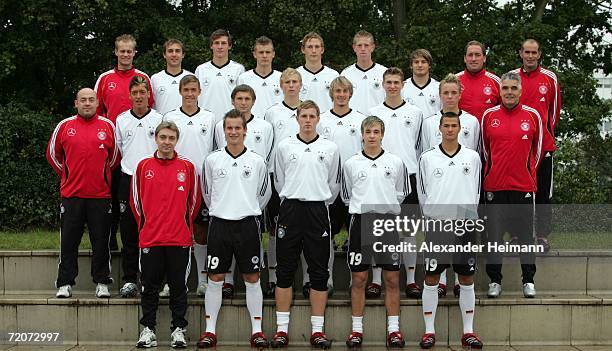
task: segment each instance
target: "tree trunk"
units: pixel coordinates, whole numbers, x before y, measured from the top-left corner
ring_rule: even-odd
[[[406,0],[393,0],[393,22],[395,35],[396,39],[402,38],[404,31],[404,27],[406,23]]]
[[[536,10],[535,9],[535,14],[533,20],[533,22],[540,23],[542,20],[543,14],[546,6],[548,2],[548,0],[535,0]]]

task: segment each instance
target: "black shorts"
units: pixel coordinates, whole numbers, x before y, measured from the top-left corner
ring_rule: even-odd
[[[204,225],[208,225],[210,221],[209,210],[206,205],[204,201],[204,198],[202,196],[200,203],[200,207],[197,214],[194,219],[194,224]]]
[[[452,264],[454,272],[463,276],[471,276],[475,274],[476,270],[476,253],[481,250],[475,245],[478,245],[476,233],[473,231],[467,232],[462,235],[457,235],[453,232],[448,232],[433,230],[425,233],[424,244],[431,250],[423,250],[423,264],[425,275],[439,275]],[[451,252],[452,248],[464,247],[469,244],[470,250],[466,252]],[[438,248],[448,248],[450,252],[443,252]]]
[[[419,203],[417,190],[417,186],[416,175],[414,174],[410,174],[409,177],[410,187],[411,191],[409,195],[405,198],[402,204],[417,204]]]
[[[336,199],[329,207],[330,219],[332,234],[334,236],[340,232],[342,228],[346,225],[348,231],[350,224],[351,216],[348,212],[348,206],[344,204],[340,195],[338,195]]]
[[[486,201],[487,229],[489,240],[497,241],[501,239],[504,233],[507,232],[525,242],[531,244],[533,243],[534,194],[530,192],[508,191],[497,191],[495,192],[486,192]]]
[[[401,255],[399,252],[380,252],[382,248],[391,246],[395,247],[401,243],[397,232],[385,232],[380,236],[375,236],[370,230],[361,227],[368,224],[362,222],[369,222],[375,218],[392,218],[388,215],[381,215],[369,214],[365,216],[358,214],[354,214],[351,218],[349,229],[349,246],[347,254],[347,263],[351,272],[363,272],[368,270],[372,263],[372,258],[376,262],[376,266],[388,271],[400,271]]]
[[[208,248],[207,255],[207,266],[209,274],[215,274],[228,273],[234,256],[236,257],[237,266],[242,274],[258,272],[262,269],[264,264],[262,258],[261,237],[259,220],[255,216],[250,216],[239,220],[226,220],[215,217],[211,217],[208,233],[207,242]]]
[[[276,223],[278,219],[278,215],[280,204],[280,200],[279,195],[274,185],[273,173],[270,173],[271,181],[270,179],[271,189],[271,196],[264,211],[265,215],[265,223],[268,231],[271,236],[274,236],[275,234]]]

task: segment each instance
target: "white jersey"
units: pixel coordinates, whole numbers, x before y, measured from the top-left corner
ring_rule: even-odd
[[[366,117],[357,111],[351,110],[346,114],[342,116],[336,114],[332,109],[322,114],[317,125],[317,133],[326,139],[333,141],[338,147],[342,164],[352,156],[360,152],[362,145],[361,123]]]
[[[383,102],[385,97],[385,93],[382,85],[383,79],[383,75],[387,68],[375,62],[370,68],[363,70],[355,64],[349,66],[342,71],[341,75],[349,79],[353,86],[353,94],[350,101],[350,107],[365,115],[368,114],[371,108]]]
[[[212,152],[213,148],[214,134],[215,116],[210,112],[200,108],[192,115],[188,115],[182,111],[182,107],[169,112],[164,116],[164,120],[173,122],[178,126],[180,134],[176,149],[178,153],[190,159],[194,164],[199,175],[202,175],[202,166],[206,157]]]
[[[250,120],[247,123],[247,133],[244,142],[245,146],[250,150],[253,151],[261,156],[267,164],[270,162],[274,138],[273,129],[270,123],[263,119],[252,116]],[[215,127],[215,149],[222,149],[227,145],[223,127],[223,121],[218,121]]]
[[[478,152],[480,143],[480,125],[478,119],[465,111],[460,111],[459,116],[461,127],[458,137],[459,143],[464,146]],[[421,134],[421,142],[422,150],[426,150],[439,144],[442,142],[442,136],[439,127],[441,115],[440,110],[435,114],[426,118],[423,122]]]
[[[415,174],[417,171],[417,153],[420,147],[420,131],[423,118],[423,112],[415,106],[404,101],[401,105],[395,108],[391,108],[385,103],[380,104],[370,110],[370,115],[376,116],[382,119],[385,125],[385,131],[382,143],[383,148],[393,154],[401,158],[410,174]]]
[[[406,80],[404,87],[402,90],[402,98],[422,110],[424,118],[428,117],[441,110],[441,106],[439,91],[439,82],[433,78],[429,78],[428,82],[422,87],[417,86],[411,77],[410,79]]]
[[[211,153],[205,160],[202,183],[202,189],[205,202],[211,216],[228,220],[239,220],[249,216],[260,216],[271,195],[270,178],[263,158],[245,147],[242,153],[234,157],[224,148]]]
[[[265,77],[260,76],[254,69],[241,74],[238,79],[238,84],[245,84],[254,89],[256,96],[255,103],[252,109],[253,115],[258,118],[264,118],[265,111],[275,104],[283,101],[284,95],[280,87],[280,80],[281,72],[274,70],[268,75]]]
[[[337,197],[340,183],[341,171],[339,152],[336,144],[317,135],[314,140],[307,143],[303,141],[296,135],[285,139],[279,143],[275,159],[274,177],[275,181],[275,187],[278,191],[281,200],[285,198],[306,201],[325,201],[328,205]]]
[[[296,69],[301,74],[302,84],[302,88],[300,92],[300,100],[304,101],[307,100],[311,100],[315,102],[321,111],[325,111],[331,109],[333,105],[329,92],[331,81],[339,76],[338,72],[324,65],[318,72],[312,72],[303,66],[301,66]]]
[[[155,129],[161,123],[163,116],[151,108],[144,116],[138,117],[133,114],[132,110],[128,110],[120,114],[117,118],[115,128],[115,138],[117,147],[121,153],[121,171],[126,174],[133,175],[140,160],[153,154],[157,147],[155,140]]]
[[[200,65],[196,68],[195,75],[199,78],[201,89],[201,93],[198,99],[199,106],[212,112],[216,118],[215,122],[222,120],[226,113],[233,108],[231,101],[231,93],[237,84],[238,78],[245,71],[244,66],[234,61],[230,60],[224,65],[219,67],[209,61]]]
[[[342,199],[349,207],[349,214],[378,213],[387,213],[400,214],[400,205],[411,191],[408,173],[401,159],[383,150],[377,157],[371,158],[362,152],[351,157],[343,166],[343,171],[341,193]]]
[[[424,151],[419,160],[419,172],[417,178],[419,202],[423,208],[423,212],[426,216],[436,218],[477,218],[477,206],[479,201],[480,191],[481,163],[479,154],[475,151],[461,146],[454,155],[449,155],[442,149],[441,144]]]
[[[273,160],[278,144],[287,137],[294,136],[299,132],[299,125],[297,122],[297,108],[290,108],[283,100],[282,102],[274,105],[269,109],[266,112],[264,119],[272,125],[274,133],[273,151],[272,160]],[[270,168],[270,171],[273,171],[273,161],[269,164]]]
[[[192,74],[192,73],[186,70],[182,70],[178,75],[172,75],[165,70],[163,70],[151,76],[152,93],[153,93],[155,103],[153,108],[163,115],[170,111],[179,107],[182,105],[182,98],[179,91],[179,85],[180,81],[184,76]]]

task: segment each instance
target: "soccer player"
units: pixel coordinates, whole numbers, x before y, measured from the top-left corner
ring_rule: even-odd
[[[185,337],[187,322],[185,315],[187,308],[187,277],[190,271],[193,222],[201,197],[198,177],[194,164],[188,159],[177,154],[175,148],[180,136],[178,128],[173,122],[162,121],[155,130],[155,140],[158,147],[154,154],[140,161],[132,178],[132,195],[130,203],[139,228],[139,262],[142,286],[141,300],[142,316],[140,323],[143,327],[137,344],[138,348],[148,348],[157,345],[156,336],[156,315],[159,299],[158,293],[164,278],[168,282],[170,289],[170,299],[169,306],[172,314],[171,329],[171,348],[185,348],[187,345]]]
[[[543,245],[545,252],[550,251],[550,245],[547,238],[551,231],[551,223],[552,211],[550,206],[553,189],[553,155],[556,148],[554,131],[559,119],[562,102],[560,87],[555,73],[539,65],[542,52],[539,43],[533,39],[527,39],[523,43],[519,52],[523,63],[521,68],[514,70],[520,74],[522,90],[520,102],[537,110],[542,119],[543,127],[542,157],[537,173],[537,189],[535,197],[536,205],[536,217],[535,228],[537,244]]]
[[[121,175],[118,194],[120,205],[120,227],[121,239],[123,244],[121,253],[124,285],[120,290],[120,296],[125,298],[137,296],[138,250],[138,228],[129,204],[132,177],[140,160],[151,155],[157,148],[154,136],[156,128],[163,119],[162,115],[148,106],[148,99],[150,95],[148,81],[140,76],[135,76],[130,83],[130,98],[132,102],[132,109],[124,112],[117,117],[115,133],[116,142],[122,156],[121,165]]]
[[[244,66],[234,61],[229,59],[229,51],[232,46],[232,35],[226,30],[222,29],[218,29],[211,34],[209,40],[212,56],[211,60],[198,66],[195,73],[201,84],[201,93],[198,100],[199,106],[212,112],[216,118],[215,122],[222,120],[226,112],[232,108],[230,95],[233,89],[237,84],[238,77],[245,72]]]
[[[187,75],[179,81],[179,91],[181,95],[182,103],[180,107],[169,112],[164,116],[164,120],[174,122],[180,130],[181,137],[176,146],[177,151],[192,161],[196,167],[197,175],[201,176],[205,158],[213,151],[215,116],[211,113],[198,106],[198,98],[201,93],[200,83],[196,75]],[[194,255],[196,260],[198,283],[196,291],[196,296],[204,296],[207,288],[207,273],[206,262],[207,252],[206,239],[209,216],[205,202],[201,201],[201,206],[194,221],[193,231],[194,235]],[[168,291],[164,286],[163,295],[167,295]]]
[[[257,98],[252,110],[255,117],[259,118],[263,118],[267,109],[283,100],[283,94],[279,84],[280,80],[281,72],[277,71],[272,68],[272,62],[275,56],[275,52],[272,40],[264,35],[256,39],[253,49],[253,55],[256,60],[256,67],[240,75],[238,79],[238,84],[246,84],[253,88],[256,94]]]
[[[273,153],[274,154],[280,141],[290,136],[298,134],[299,128],[296,111],[300,103],[299,95],[302,85],[301,75],[296,69],[288,68],[282,72],[280,79],[280,85],[283,92],[283,101],[274,105],[266,111],[265,118],[273,127],[274,134]],[[276,280],[276,240],[274,240],[276,221],[280,204],[280,201],[277,190],[274,186],[274,182],[271,182],[272,188],[272,195],[266,210],[266,218],[270,236],[268,251],[268,271],[269,281],[264,293],[265,298],[271,298],[275,296]],[[273,163],[274,155],[268,165],[272,177],[274,165]]]
[[[430,52],[425,49],[415,49],[410,55],[410,67],[412,71],[412,75],[411,79],[406,80],[402,94],[403,98],[410,103],[414,104],[422,110],[425,118],[429,117],[440,110],[439,82],[431,77],[430,73],[433,63],[433,59]]]
[[[351,224],[349,230],[349,248],[347,256],[347,262],[352,273],[351,295],[352,315],[352,331],[345,342],[348,347],[360,347],[363,342],[363,320],[365,304],[365,290],[368,277],[369,262],[365,257],[372,257],[372,246],[368,247],[367,242],[362,242],[362,226],[367,226],[368,219],[362,214],[399,215],[401,203],[410,192],[408,174],[402,160],[398,157],[382,149],[382,142],[385,131],[384,122],[376,116],[370,116],[363,120],[360,127],[363,135],[363,150],[346,161],[343,168],[342,187],[341,195],[344,202],[348,204],[351,217]],[[399,327],[400,297],[399,280],[400,262],[399,255],[384,255],[376,259],[384,270],[385,286],[385,304],[387,312],[387,347],[403,347],[405,343]],[[388,244],[399,244],[399,238],[396,232],[383,234],[389,237],[384,242]]]
[[[338,72],[322,64],[322,56],[324,52],[324,42],[322,37],[316,32],[310,32],[304,36],[301,42],[301,51],[304,55],[305,61],[304,65],[297,68],[302,78],[303,85],[300,94],[301,101],[310,100],[315,102],[319,107],[321,111],[326,111],[332,107],[332,102],[329,95],[329,86],[332,80],[339,75]]]
[[[337,197],[341,173],[339,152],[336,144],[319,136],[316,131],[316,126],[320,119],[318,106],[311,99],[301,103],[297,110],[299,127],[299,133],[283,140],[279,143],[275,158],[274,178],[279,195],[282,200],[276,229],[277,261],[276,311],[277,323],[277,331],[271,343],[272,347],[286,347],[289,342],[288,334],[293,279],[302,249],[308,264],[308,271],[311,281],[311,289],[310,293],[312,330],[310,342],[314,348],[331,348],[331,342],[323,332],[325,308],[327,301],[327,282],[329,277],[328,266],[331,243],[329,216],[327,206]]]
[[[109,248],[110,217],[110,186],[108,182],[113,168],[119,164],[119,154],[115,141],[114,126],[112,122],[96,113],[98,102],[94,90],[86,87],[78,91],[75,101],[76,115],[62,120],[53,131],[46,152],[47,160],[56,173],[61,177],[60,190],[61,203],[60,212],[60,258],[58,266],[58,276],[55,284],[57,289],[56,298],[69,298],[72,294],[72,287],[78,274],[78,250],[84,231],[84,225],[87,223],[93,253],[91,267],[92,280],[97,283],[96,296],[100,298],[110,297],[108,285],[113,282],[110,276],[111,260]]]
[[[402,159],[409,174],[411,192],[402,203],[414,205],[418,204],[418,197],[416,192],[417,154],[420,142],[420,131],[424,113],[414,105],[408,103],[402,98],[401,93],[404,83],[404,75],[402,70],[396,67],[391,67],[386,70],[383,76],[383,85],[385,92],[385,101],[370,110],[370,115],[379,117],[385,124],[387,132],[383,141],[383,148]],[[403,252],[402,257],[407,276],[406,295],[411,298],[420,298],[421,290],[415,281],[416,252]],[[402,239],[410,244],[416,244],[415,237],[411,236]],[[380,286],[368,286],[368,291],[380,293]]]
[[[159,72],[151,76],[151,81],[155,103],[153,108],[163,115],[172,110],[181,106],[181,96],[178,88],[180,80],[185,76],[192,73],[182,68],[182,61],[185,55],[185,51],[183,43],[177,39],[168,39],[163,46],[163,56],[166,61],[166,69]]]
[[[479,153],[459,143],[459,138],[462,128],[462,120],[456,111],[446,111],[438,118],[439,130],[442,136],[441,143],[430,148],[423,152],[419,160],[418,187],[419,201],[423,209],[423,213],[427,220],[438,220],[440,224],[452,221],[457,225],[456,231],[447,231],[445,226],[433,224],[426,229],[425,242],[441,245],[464,245],[476,242],[475,231],[464,232],[464,228],[459,226],[460,222],[471,220],[474,226],[476,218],[480,194],[481,163]],[[460,287],[459,302],[463,323],[462,346],[480,350],[483,344],[473,331],[473,322],[475,306],[474,279],[476,259],[474,252],[450,254],[446,253],[425,251],[424,257],[425,283],[421,300],[426,331],[420,342],[421,348],[428,349],[435,345],[435,317],[438,304],[440,275],[452,264],[454,271],[458,274]],[[441,90],[444,91],[448,86],[458,84],[445,82],[450,75],[441,82]],[[446,98],[442,95],[443,105]]]
[[[360,30],[354,35],[352,46],[356,56],[356,63],[349,66],[344,69],[341,74],[350,80],[353,85],[353,97],[350,101],[350,107],[366,116],[371,108],[383,102],[384,98],[384,91],[382,87],[382,76],[387,68],[384,66],[374,62],[372,58],[373,51],[375,50],[375,41],[372,34],[364,30]]]
[[[210,211],[211,218],[208,235],[208,262],[209,285],[205,300],[206,320],[206,329],[196,345],[201,348],[215,347],[217,342],[216,331],[217,318],[221,307],[223,282],[235,256],[246,285],[246,303],[251,319],[252,331],[250,341],[252,347],[262,348],[268,346],[268,342],[262,331],[263,297],[259,279],[262,265],[262,258],[260,224],[258,218],[270,197],[271,191],[269,185],[270,180],[264,158],[246,147],[244,141],[248,132],[246,120],[241,112],[235,109],[230,111],[224,116],[223,125],[227,146],[212,153],[206,159],[204,167],[203,188],[204,198]]]
[[[543,136],[541,118],[537,110],[520,103],[521,89],[521,78],[517,72],[508,72],[501,77],[501,92],[502,104],[486,111],[481,122],[482,147],[485,163],[483,187],[486,193],[487,231],[488,241],[497,244],[502,242],[504,233],[508,232],[518,240],[518,244],[533,244],[534,193],[537,189],[536,172],[540,162]],[[488,296],[493,298],[501,295],[502,271],[502,258],[500,253],[492,251],[487,253],[486,272],[490,279]],[[533,252],[520,253],[522,273],[523,291],[524,296],[530,298],[535,297],[536,292],[533,278],[536,272],[535,257]]]
[[[499,104],[500,102],[500,78],[485,69],[486,57],[486,50],[485,45],[477,41],[469,41],[466,46],[466,52],[464,58],[466,67],[464,71],[457,73],[463,87],[462,95],[459,106],[462,110],[467,112],[481,120],[483,115],[484,111]]]

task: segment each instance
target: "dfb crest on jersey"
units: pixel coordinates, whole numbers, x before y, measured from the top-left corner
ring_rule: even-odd
[[[406,127],[410,127],[412,123],[411,119],[410,118],[406,118],[408,119],[405,119],[404,123]]]
[[[208,87],[210,83],[208,79],[209,78],[206,78],[203,83],[204,86],[207,87]]]
[[[217,176],[221,178],[223,178],[227,176],[228,171],[225,169],[222,168],[217,170]]]
[[[154,129],[150,128],[149,131],[149,137],[153,138],[155,134],[155,133]]]
[[[380,87],[380,83],[377,81],[374,82],[374,87],[375,89],[379,89]]]
[[[329,82],[325,82],[325,87],[328,91],[330,89],[330,85]]]
[[[463,172],[465,175],[469,175],[471,170],[470,166],[468,165],[464,165],[463,168]]]
[[[466,137],[469,136],[470,133],[468,129],[463,129],[462,131],[464,136]]]
[[[252,256],[251,262],[254,264],[257,264],[259,261],[259,257],[257,256]]]
[[[546,94],[548,91],[548,87],[545,85],[540,85],[538,89],[538,91],[542,94]]]
[[[442,169],[440,168],[436,168],[435,170],[434,168],[433,175],[438,178],[442,177],[443,173]]]
[[[261,135],[255,135],[255,142],[257,143],[261,143],[262,138]]]
[[[355,127],[351,127],[350,132],[349,130],[349,134],[352,136],[355,136],[357,132],[356,128]]]
[[[305,95],[307,94],[308,90],[306,86],[304,85],[303,84],[300,94]]]
[[[60,207],[60,214],[64,214],[65,212],[65,208],[62,204]]]
[[[127,207],[125,203],[124,202],[120,202],[119,207],[120,205],[120,213],[124,213],[126,211]]]
[[[207,133],[208,128],[207,125],[202,125],[201,128],[201,133],[202,135],[206,135]]]
[[[105,140],[107,136],[106,134],[107,133],[103,131],[99,131],[97,134],[98,139],[101,140]]]
[[[430,105],[435,105],[437,101],[436,97],[432,95],[430,95],[430,99],[429,101]]]
[[[364,180],[367,178],[367,172],[363,171],[360,171],[358,174],[358,179],[363,181]]]
[[[143,248],[142,251],[144,254],[148,254],[150,252],[150,248]]]
[[[281,239],[285,236],[285,229],[279,226],[277,230],[277,236],[280,240]]]
[[[324,162],[326,158],[325,155],[325,153],[320,152],[318,155],[318,159],[320,162]]]
[[[251,166],[245,165],[243,170],[243,174],[242,174],[244,178],[249,178],[251,176],[252,172]]]
[[[521,130],[526,131],[527,131],[531,128],[530,127],[528,122],[522,122],[520,126]]]
[[[387,167],[386,166],[384,174],[385,178],[391,178],[392,176],[392,169]]]
[[[67,132],[67,135],[73,137],[71,136],[75,136],[77,132],[76,133],[76,129],[72,128],[69,128]]]
[[[233,77],[229,77],[229,83],[233,85],[235,83],[235,79]]]
[[[491,95],[492,93],[492,88],[489,86],[485,86],[483,89],[483,93],[486,95]]]
[[[177,180],[180,182],[184,182],[186,178],[186,174],[183,172],[178,172],[177,175]]]
[[[278,88],[275,88],[274,91],[273,90],[275,96],[279,96],[281,92],[282,91]]]
[[[492,201],[494,197],[494,196],[493,192],[487,192],[486,197],[487,195],[487,199],[488,201]]]

